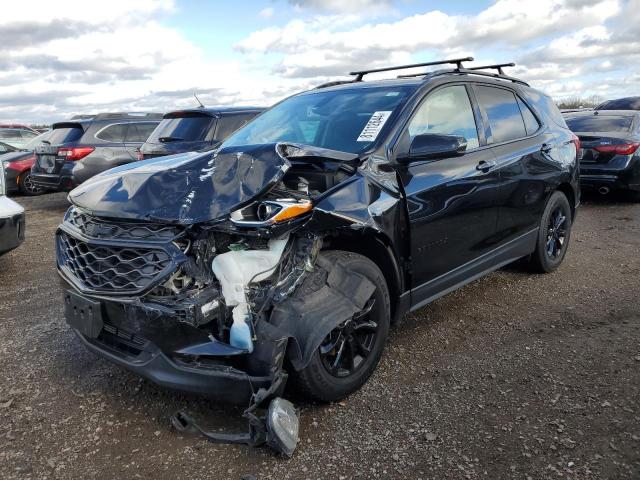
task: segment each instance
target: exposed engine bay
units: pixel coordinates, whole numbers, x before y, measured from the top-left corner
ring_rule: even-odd
[[[359,186],[343,197],[351,178],[364,181],[356,155],[289,144],[278,144],[252,151],[184,155],[185,160],[163,165],[166,159],[145,162],[123,175],[116,169],[93,179],[70,193],[71,207],[57,233],[58,272],[72,288],[64,294],[68,320],[88,348],[104,355],[106,350],[112,360],[166,386],[208,395],[220,400],[250,405],[245,413],[250,425],[250,435],[224,436],[218,440],[257,444],[266,442],[274,446],[272,433],[268,433],[268,418],[286,418],[293,430],[292,407],[280,398],[280,412],[257,416],[256,408],[282,394],[288,377],[287,368],[302,369],[332,330],[365,309],[375,287],[365,277],[324,259],[322,250],[342,228],[360,231],[376,224],[367,207],[372,189]],[[172,420],[174,427],[204,432],[183,412]],[[342,215],[336,206],[333,191],[346,208]],[[296,443],[283,447],[278,450],[290,455]],[[332,201],[331,214],[322,208],[322,202]],[[305,283],[304,295],[295,295]],[[150,206],[135,210],[136,203]]]

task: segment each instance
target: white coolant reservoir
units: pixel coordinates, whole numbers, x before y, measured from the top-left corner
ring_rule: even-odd
[[[288,236],[282,239],[271,239],[268,244],[268,250],[250,250],[230,251],[216,256],[212,263],[212,271],[220,283],[226,304],[233,307],[233,323],[231,329],[230,342],[232,346],[245,349],[251,352],[253,348],[250,329],[248,323],[251,319],[244,289],[252,282],[258,282],[267,278],[272,274],[280,260],[288,240]]]

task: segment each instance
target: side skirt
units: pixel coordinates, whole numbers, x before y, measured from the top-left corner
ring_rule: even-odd
[[[410,311],[414,311],[441,297],[502,267],[532,253],[535,249],[539,227],[528,232],[489,252],[474,260],[419,286],[404,294],[403,296],[410,296],[411,302]]]

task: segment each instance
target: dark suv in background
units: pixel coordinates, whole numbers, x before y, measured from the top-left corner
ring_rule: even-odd
[[[160,122],[163,114],[155,113],[103,113],[96,115],[87,115],[67,121],[53,124],[51,134],[47,142],[35,148],[36,161],[32,168],[32,180],[35,185],[46,190],[70,190],[95,175],[116,166],[123,165],[137,160],[137,150]]]
[[[161,122],[138,151],[139,160],[185,152],[203,150],[215,146],[228,137],[232,133],[247,123],[264,109],[253,107],[243,107],[211,108],[202,107],[198,108],[176,111],[165,114]]]

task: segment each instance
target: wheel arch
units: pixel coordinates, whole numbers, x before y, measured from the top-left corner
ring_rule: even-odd
[[[562,192],[567,198],[569,202],[571,209],[572,218],[574,220],[577,206],[577,195],[574,189],[570,183],[565,182],[560,184],[559,184],[556,190]]]
[[[391,317],[393,323],[404,313],[399,299],[405,290],[405,283],[401,266],[392,248],[389,239],[383,234],[372,229],[368,229],[363,231],[353,232],[341,231],[325,238],[324,250],[343,250],[362,255],[370,260],[378,266],[384,275],[391,298]]]

